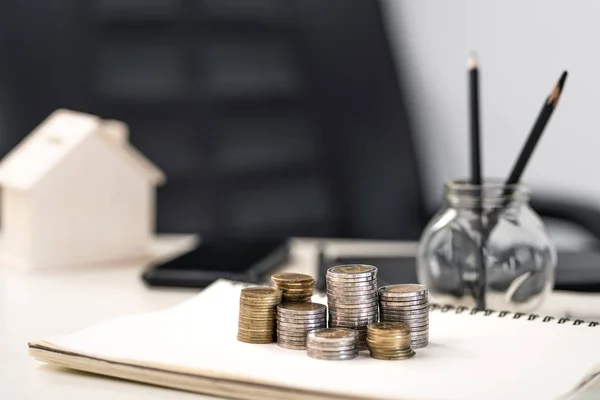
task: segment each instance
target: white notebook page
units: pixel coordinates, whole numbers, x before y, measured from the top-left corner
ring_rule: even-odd
[[[600,328],[514,319],[510,316],[503,318],[463,313],[432,311],[430,317],[430,346],[418,350],[412,359],[401,361],[372,360],[365,351],[356,359],[348,361],[326,361],[311,359],[302,351],[281,349],[275,344],[258,345],[242,343],[236,340],[238,307],[240,286],[227,281],[218,281],[192,299],[168,310],[131,316],[99,324],[69,335],[44,340],[64,350],[109,360],[156,366],[176,370],[289,387],[299,387],[322,391],[389,399],[554,399],[571,390],[600,362]]]

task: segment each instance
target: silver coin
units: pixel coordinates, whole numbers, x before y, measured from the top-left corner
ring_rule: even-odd
[[[289,323],[300,323],[298,324],[307,323],[314,323],[325,322],[326,320],[326,316],[324,317],[299,318],[293,318],[277,316],[276,321],[280,322]]]
[[[378,289],[378,281],[376,278],[372,279],[334,279],[326,278],[326,288],[338,288],[336,289],[346,288],[350,289],[355,287],[358,288],[373,288]]]
[[[391,302],[383,301],[379,300],[380,307],[384,309],[395,310],[402,310],[409,311],[416,310],[429,309],[430,306],[428,302],[423,303],[423,304],[407,306],[396,302]]]
[[[423,348],[427,346],[428,346],[429,342],[427,340],[426,342],[412,343],[411,342],[411,346],[414,350]]]
[[[305,350],[306,348],[306,346],[304,345],[300,345],[290,344],[282,342],[277,342],[277,345],[285,349],[292,350]]]
[[[378,309],[374,307],[362,308],[340,308],[336,307],[330,309],[329,314],[330,318],[333,317],[339,317],[337,316],[345,317],[349,316],[354,317],[363,317],[378,316]]]
[[[378,302],[376,301],[372,301],[360,303],[342,303],[329,301],[328,304],[329,308],[344,309],[364,309],[371,308],[373,309],[377,307],[378,310]]]
[[[401,293],[393,292],[387,292],[386,290],[382,290],[385,286],[378,288],[378,293],[379,297],[388,301],[407,302],[415,302],[428,300],[429,298],[428,294]]]
[[[422,324],[420,325],[408,325],[409,329],[412,333],[413,330],[420,331],[427,329],[429,329],[429,324]]]
[[[355,296],[354,293],[348,293],[350,292],[335,294],[330,292],[326,292],[327,300],[354,301],[358,301],[362,300],[367,299],[374,301],[379,301],[379,300],[375,291],[367,292],[358,293]]]
[[[404,322],[406,321],[394,320],[396,321],[387,320],[381,322],[402,322],[406,325],[408,326],[409,330],[416,329],[422,329],[429,328],[429,322],[409,323]]]
[[[324,309],[317,312],[308,314],[292,313],[288,313],[284,311],[278,311],[276,315],[278,318],[301,319],[314,319],[323,318],[326,314],[326,309]],[[307,303],[297,303],[300,304],[309,304]]]
[[[326,319],[322,318],[315,320],[294,321],[292,322],[284,320],[277,319],[277,324],[280,324],[286,326],[304,326],[311,325],[322,324],[326,323]]]
[[[338,354],[342,355],[345,354],[349,354],[353,353],[357,351],[356,347],[346,350],[339,349],[337,350],[323,350],[315,349],[311,347],[307,344],[307,350],[312,351],[310,352],[325,354],[325,355]]]
[[[277,328],[277,332],[281,332],[285,334],[293,334],[297,335],[301,334],[305,334],[312,330],[325,328],[325,324],[317,327],[279,327]]]
[[[426,318],[418,320],[414,320],[413,322],[406,322],[408,321],[402,318],[385,316],[381,316],[380,319],[381,322],[401,322],[405,324],[411,329],[415,327],[428,325],[430,321]]]
[[[328,284],[326,288],[326,292],[329,293],[345,295],[357,295],[363,292],[367,292],[376,296],[378,296],[377,288],[377,284],[363,285],[340,285],[340,286]]]
[[[373,313],[354,315],[350,314],[336,313],[332,312],[329,316],[329,321],[334,321],[357,322],[367,322],[371,323],[379,318],[379,316],[377,313]]]
[[[283,316],[290,315],[317,315],[322,313],[327,310],[325,304],[315,303],[282,303],[277,306],[277,312]]]
[[[357,348],[357,342],[356,340],[353,344],[340,346],[324,346],[307,340],[307,348],[312,349],[316,351],[330,352],[341,351],[347,351],[356,350]]]
[[[359,303],[364,303],[377,302],[378,300],[376,296],[372,295],[362,295],[358,296],[328,296],[327,300],[330,303],[335,303],[333,304],[339,303],[343,304],[352,303],[354,304]]]
[[[346,275],[350,274],[356,276],[361,276],[367,274],[376,274],[378,270],[375,266],[364,264],[342,264],[344,265],[339,265],[328,268],[327,273],[329,275]]]
[[[334,321],[330,321],[329,326],[331,328],[339,328],[356,329],[362,327],[366,327],[370,324],[376,321],[373,320],[369,321],[350,321],[336,320],[332,320]]]
[[[294,336],[305,337],[308,332],[307,330],[300,330],[282,329],[278,329],[274,332],[277,332],[277,335],[286,336]]]
[[[328,298],[338,299],[343,298],[347,298],[351,300],[355,298],[365,297],[379,300],[376,290],[371,289],[361,290],[346,290],[328,289],[325,294],[326,294]]]
[[[331,356],[319,354],[309,353],[307,351],[307,355],[312,358],[317,359],[331,361],[340,361],[353,359],[357,357],[358,355],[358,350],[356,353],[349,355],[335,356]]]
[[[311,330],[312,330],[324,328],[327,325],[323,324],[318,324],[320,325],[300,326],[286,326],[278,325],[277,328],[278,330],[288,332],[302,332],[300,331],[307,332]]]
[[[428,308],[424,308],[416,310],[404,310],[396,309],[392,310],[388,308],[382,310],[389,314],[392,315],[406,316],[425,315],[429,313],[429,308],[427,307]]]
[[[429,304],[429,300],[427,296],[422,298],[410,300],[406,300],[403,298],[389,298],[378,293],[379,300],[383,302],[396,304],[404,306],[416,306],[425,304]]]
[[[393,297],[395,296],[400,297],[410,297],[428,295],[428,289],[425,285],[417,284],[395,284],[393,285],[388,285],[384,286],[379,289],[380,293],[382,293],[386,296]]]
[[[367,292],[372,294],[378,296],[377,288],[377,284],[361,285],[334,285],[328,284],[326,288],[326,292],[329,293],[347,295],[356,295],[361,293],[359,292]]]
[[[420,325],[424,325],[429,323],[429,319],[428,316],[425,316],[417,318],[408,318],[405,316],[390,315],[386,314],[381,314],[379,319],[383,322],[401,322],[405,324],[409,327]]]
[[[361,312],[365,313],[367,312],[374,313],[378,313],[379,308],[376,302],[370,304],[348,305],[349,306],[355,306],[353,307],[342,307],[339,305],[329,307],[329,312],[354,313]]]
[[[405,319],[410,322],[411,321],[415,319],[419,319],[428,318],[429,316],[429,311],[417,313],[409,313],[395,312],[387,310],[381,310],[381,315],[382,315],[401,318]]]
[[[333,305],[339,304],[343,305],[344,304],[359,304],[374,303],[378,303],[378,300],[376,296],[367,295],[358,297],[342,296],[332,296],[328,295],[327,300],[329,304],[335,304]]]
[[[329,297],[339,298],[340,297],[350,297],[348,298],[364,296],[375,298],[379,298],[376,290],[372,288],[371,289],[367,288],[363,289],[354,288],[350,289],[328,288],[326,291],[326,295]]]
[[[307,346],[307,355],[313,355],[318,356],[322,358],[331,357],[335,357],[337,358],[346,356],[350,356],[358,354],[358,349],[356,348],[349,351],[330,352],[326,352],[316,351],[312,349]]]
[[[277,341],[280,342],[289,344],[302,345],[306,345],[306,340],[302,340],[301,338],[284,336],[277,336]]]

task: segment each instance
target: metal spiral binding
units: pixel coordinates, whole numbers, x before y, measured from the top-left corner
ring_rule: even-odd
[[[559,318],[552,316],[541,316],[537,314],[528,314],[524,313],[507,311],[505,310],[499,311],[487,309],[483,310],[462,306],[442,305],[434,303],[430,304],[430,311],[439,311],[443,313],[452,312],[458,314],[467,313],[470,315],[478,315],[490,316],[494,314],[499,318],[523,319],[529,321],[541,320],[543,322],[550,322],[554,321],[559,324],[565,324],[570,323],[575,326],[597,327],[600,323],[595,321],[587,321],[579,319],[574,320],[564,317]]]

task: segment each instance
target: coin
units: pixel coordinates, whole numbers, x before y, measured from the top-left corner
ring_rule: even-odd
[[[315,315],[324,314],[327,309],[325,305],[318,303],[282,303],[277,306],[277,313],[283,316],[288,315]]]
[[[260,299],[281,297],[282,293],[279,289],[271,287],[250,287],[241,289],[241,298],[255,298]]]
[[[291,344],[284,342],[278,341],[278,346],[286,349],[293,350],[305,350],[306,348],[306,344]]]
[[[390,285],[379,288],[380,321],[385,321],[402,322],[410,329],[410,341],[412,349],[424,347],[428,345],[429,331],[429,313],[428,290],[426,286],[417,284],[400,284],[396,285]]]
[[[281,301],[282,295],[282,291],[277,288],[258,286],[245,288],[240,291],[238,318],[238,331],[237,340],[248,343],[270,343],[274,341],[276,336],[275,325],[276,307]]]
[[[379,300],[382,307],[391,310],[418,310],[429,309],[429,303],[426,301],[420,304],[414,305],[406,305],[399,302],[391,301],[387,301],[380,299]]]
[[[292,284],[314,283],[314,278],[309,275],[297,273],[276,273],[271,276],[272,280],[277,283]]]
[[[332,267],[327,270],[327,274],[336,276],[339,275],[345,276],[349,275],[358,277],[359,276],[371,276],[376,275],[377,271],[376,267],[369,265],[363,265],[358,264],[354,265],[344,265],[336,266]]]
[[[317,303],[283,303],[277,306],[277,343],[282,347],[290,349],[304,349],[306,344],[306,337],[309,331],[326,327],[326,316],[327,306]]]
[[[380,294],[387,297],[408,297],[425,296],[428,294],[428,290],[425,285],[417,284],[396,284],[380,287],[379,290]]]
[[[307,355],[310,357],[325,360],[342,360],[354,358],[358,355],[358,335],[356,331],[350,329],[336,328],[322,328],[324,329],[313,330],[307,334]]]
[[[412,357],[411,341],[410,330],[408,326],[401,322],[381,322],[368,325],[366,344],[367,342],[371,357],[385,359],[404,359]]]

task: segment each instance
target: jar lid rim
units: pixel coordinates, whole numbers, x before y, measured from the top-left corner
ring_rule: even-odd
[[[505,184],[503,179],[499,179],[492,178],[484,181],[482,185],[478,185],[472,184],[469,180],[465,179],[458,179],[447,181],[445,185],[450,189],[459,190],[474,190],[483,188],[488,189],[506,189],[510,192],[523,191],[527,189],[526,185],[522,183],[510,184]]]

